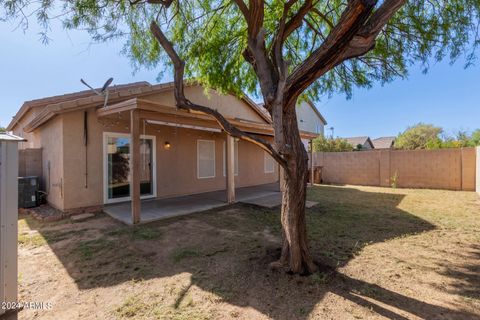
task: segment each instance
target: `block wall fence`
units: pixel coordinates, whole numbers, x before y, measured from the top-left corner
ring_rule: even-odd
[[[423,188],[474,191],[480,192],[480,147],[475,148],[468,148],[429,150],[379,150],[348,152],[317,152],[313,154],[313,165],[322,167],[322,183],[364,185],[391,187],[393,184],[401,188]]]

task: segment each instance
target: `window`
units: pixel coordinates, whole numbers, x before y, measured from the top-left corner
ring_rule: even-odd
[[[267,173],[273,173],[274,171],[274,167],[275,163],[274,160],[268,153],[264,151],[264,172]]]
[[[199,179],[204,178],[215,178],[215,141],[211,140],[197,140],[197,176]]]
[[[239,171],[238,168],[238,141],[235,141],[234,146],[234,175],[237,176]],[[226,176],[226,142],[223,142],[223,176]]]

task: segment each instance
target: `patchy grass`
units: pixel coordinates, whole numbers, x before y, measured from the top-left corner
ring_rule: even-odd
[[[110,241],[103,238],[93,240],[81,241],[78,245],[77,249],[78,253],[82,258],[87,259],[92,259],[94,255],[100,255],[106,251],[110,251],[116,249],[116,247],[112,240]]]
[[[199,251],[197,249],[193,248],[179,248],[174,250],[174,251],[171,255],[171,259],[176,263],[177,263],[183,260],[194,257],[198,257],[201,255]]]
[[[308,199],[320,203],[307,211],[307,224],[312,254],[321,270],[308,277],[294,276],[270,270],[267,265],[280,257],[281,229],[278,209],[268,210],[242,204],[134,227],[124,226],[103,215],[80,223],[63,222],[42,224],[23,216],[19,221],[20,299],[26,301],[53,301],[54,310],[23,310],[20,316],[25,319],[48,317],[94,319],[324,319],[429,318],[475,319],[480,317],[480,244],[480,199],[475,193],[446,191],[353,187],[320,186],[309,189]]]
[[[157,239],[162,235],[158,229],[143,225],[140,226],[123,226],[115,230],[107,232],[107,235],[114,237],[118,237],[127,236],[132,240],[152,240]]]

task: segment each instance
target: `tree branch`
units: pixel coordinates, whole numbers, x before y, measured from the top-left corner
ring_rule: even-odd
[[[359,31],[367,20],[374,8],[376,0],[351,0],[343,12],[336,26],[332,29],[323,43],[307,58],[302,63],[296,67],[287,79],[286,92],[285,97],[286,101],[285,105],[292,105],[290,102],[294,100],[317,79],[325,73],[333,68],[342,61],[341,58],[353,38]],[[401,1],[399,0],[389,0],[392,1]]]
[[[246,19],[248,19],[249,15],[249,10],[244,1],[242,0],[235,0],[235,2]]]
[[[385,0],[379,8],[375,11],[367,22],[352,39],[342,58],[347,59],[363,55],[374,47],[376,38],[382,29],[392,17],[406,2],[406,0]]]
[[[166,37],[156,22],[152,21],[150,25],[150,30],[156,39],[166,52],[173,63],[174,69],[174,93],[177,107],[181,109],[198,111],[213,116],[223,130],[232,136],[255,144],[263,149],[273,157],[282,167],[286,167],[286,160],[274,149],[272,145],[265,140],[249,133],[242,131],[233,125],[221,114],[217,110],[204,106],[193,103],[185,97],[184,90],[184,70],[185,62],[179,57],[172,44]]]

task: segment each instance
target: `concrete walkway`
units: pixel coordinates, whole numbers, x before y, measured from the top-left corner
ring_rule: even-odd
[[[221,190],[212,192],[162,199],[156,199],[142,200],[141,205],[141,223],[145,223],[167,218],[194,213],[220,207],[227,205],[226,198],[226,190]],[[280,194],[278,183],[270,184],[248,187],[236,188],[236,201],[272,208],[281,204],[281,192]],[[131,202],[125,202],[123,203],[105,206],[104,211],[112,217],[122,222],[130,225],[132,224],[131,213]]]

